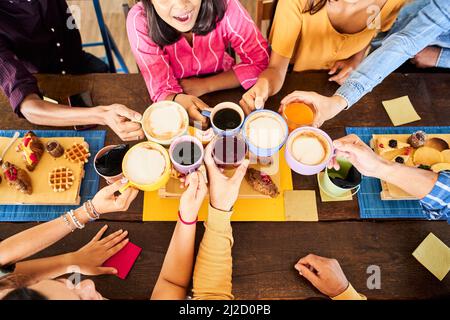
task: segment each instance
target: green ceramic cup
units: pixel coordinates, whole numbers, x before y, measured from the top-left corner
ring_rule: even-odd
[[[360,188],[360,175],[358,171],[359,179],[356,185],[347,188],[336,185],[332,180],[332,178],[340,178],[345,180],[348,177],[349,173],[353,166],[350,162],[342,158],[338,158],[337,160],[340,166],[339,170],[330,169],[326,168],[324,174],[318,179],[319,183],[319,186],[324,193],[333,198],[344,198],[347,192],[352,191],[352,196],[359,192]]]

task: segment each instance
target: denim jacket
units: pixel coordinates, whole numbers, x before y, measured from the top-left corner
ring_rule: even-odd
[[[416,9],[418,5],[424,6],[408,22],[402,29],[389,36],[383,41],[382,46],[369,55],[351,75],[337,91],[335,94],[344,98],[347,102],[347,108],[349,108],[363,96],[369,92],[377,85],[383,81],[387,76],[401,65],[408,59],[413,57],[424,48],[430,45],[437,45],[442,47],[437,66],[442,67],[450,68],[450,0],[417,0]]]

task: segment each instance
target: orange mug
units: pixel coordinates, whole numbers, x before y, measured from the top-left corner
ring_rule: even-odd
[[[291,103],[284,105],[282,109],[282,115],[288,124],[289,132],[291,132],[300,127],[307,126],[312,126],[316,112],[315,108],[313,106],[300,102],[291,102]]]

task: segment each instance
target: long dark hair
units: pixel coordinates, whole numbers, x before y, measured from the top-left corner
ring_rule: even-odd
[[[20,274],[10,274],[0,279],[0,291],[12,289],[9,293],[4,296],[1,300],[48,300],[45,296],[35,290],[27,288],[26,286],[31,285],[34,281],[28,276]]]
[[[328,1],[332,1],[330,0],[309,0],[303,12],[305,13],[309,13],[312,15],[313,15],[318,12],[325,6]],[[336,1],[338,0],[334,0]]]
[[[181,34],[180,32],[166,23],[157,13],[152,3],[152,0],[142,0],[146,13],[148,25],[149,35],[156,44],[162,47],[173,44],[180,38]],[[212,31],[216,28],[216,24],[222,20],[226,11],[226,0],[202,0],[201,6],[199,12],[196,22],[192,30],[193,33],[197,35],[205,35]]]

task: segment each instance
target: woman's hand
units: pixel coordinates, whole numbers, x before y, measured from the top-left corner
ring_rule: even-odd
[[[219,210],[227,212],[231,210],[238,197],[240,187],[242,181],[245,176],[249,163],[249,159],[245,159],[241,165],[236,170],[233,176],[230,178],[224,175],[216,165],[213,159],[212,154],[213,143],[210,143],[205,150],[205,163],[207,168],[210,188],[210,202],[211,206]]]
[[[411,59],[411,62],[417,66],[415,67],[422,68],[429,68],[434,67],[437,65],[439,57],[441,53],[442,48],[434,46],[430,46],[425,48],[417,54],[416,54],[414,58]]]
[[[250,114],[250,113],[256,109],[263,109],[264,105],[267,100],[269,96],[269,87],[267,79],[260,78],[256,83],[256,84],[245,93],[239,103],[243,110],[246,115]]]
[[[124,192],[117,196],[114,194],[119,191],[119,189],[125,185],[120,181],[115,182],[115,183],[103,188],[96,194],[92,200],[92,203],[96,211],[100,214],[115,212],[127,211],[132,201],[136,198],[138,194],[138,190],[131,187],[127,188]]]
[[[191,77],[193,78],[181,79],[180,82],[181,87],[182,86],[183,90],[186,94],[191,95],[197,97],[199,97],[206,94],[210,92],[209,88],[207,87],[207,83],[206,79],[196,78],[198,77]]]
[[[191,121],[200,123],[203,129],[206,129],[208,124],[208,119],[200,113],[210,107],[200,99],[193,95],[185,94],[178,94],[174,100],[185,108],[191,120]]]
[[[120,230],[102,239],[101,238],[109,226],[104,225],[89,243],[77,251],[69,254],[70,256],[71,265],[79,267],[82,274],[87,275],[116,274],[117,272],[116,268],[102,267],[102,266],[105,261],[118,252],[130,241],[126,238],[129,232]]]
[[[179,211],[180,209],[180,214],[183,220],[188,222],[196,220],[199,210],[208,191],[207,186],[205,180],[203,176],[199,171],[195,171],[186,177],[184,184],[188,187],[187,188],[181,197]]]
[[[357,53],[347,59],[336,61],[330,70],[328,74],[333,76],[329,78],[329,81],[335,81],[341,86],[344,82],[350,75],[359,65],[363,61],[365,54],[366,49],[362,51]]]
[[[283,106],[290,103],[295,102],[303,102],[310,105],[314,106],[316,112],[314,117],[313,126],[317,127],[321,127],[325,121],[330,120],[342,111],[347,106],[347,102],[343,98],[339,96],[335,96],[329,97],[323,96],[314,92],[299,91],[295,91],[287,96],[281,101],[281,105],[279,110],[280,114]]]

